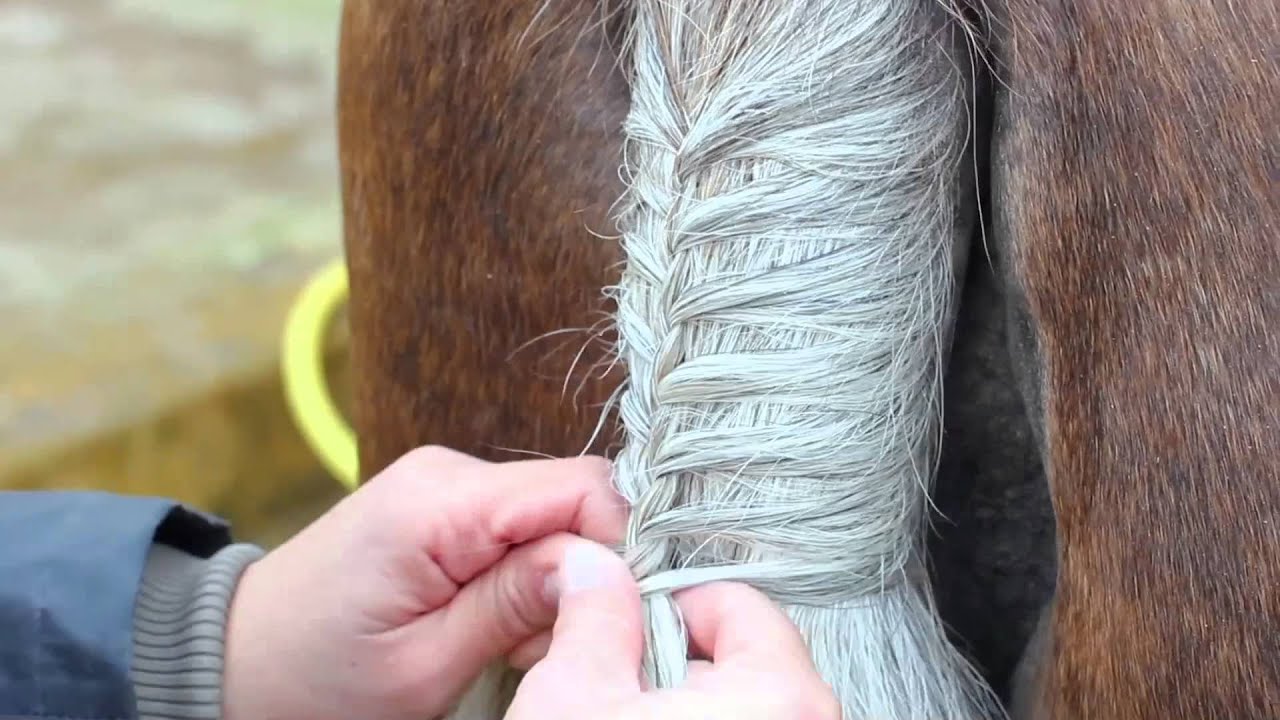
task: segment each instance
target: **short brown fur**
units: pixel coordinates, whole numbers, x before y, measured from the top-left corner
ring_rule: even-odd
[[[1041,390],[1060,546],[1057,602],[1038,696],[1039,716],[1056,720],[1280,718],[1280,199],[1276,196],[1278,96],[1274,83],[1276,3],[1185,0],[1005,0],[1001,80],[1009,86],[996,128],[994,207],[1014,239],[1017,280],[1030,305],[1045,366]],[[515,352],[528,339],[601,319],[600,287],[613,281],[618,248],[586,231],[610,229],[607,203],[619,195],[620,131],[627,100],[594,0],[559,0],[519,43],[542,4],[536,0],[346,0],[342,48],[340,127],[356,368],[356,416],[366,477],[417,444],[439,443],[497,458],[493,444],[563,455],[579,451],[586,442],[611,382],[589,382],[577,402],[562,394],[564,375],[585,337],[555,338]],[[604,356],[598,344],[578,364],[590,366]]]
[[[1007,0],[1002,40],[1007,90],[996,128],[996,184],[993,198],[1014,242],[1017,277],[1035,318],[1043,360],[1047,458],[1058,525],[1059,574],[1047,654],[1039,682],[1037,717],[1064,720],[1280,719],[1280,224],[1277,164],[1280,92],[1274,79],[1280,6],[1273,2],[1207,2],[1197,0]]]
[[[605,318],[601,287],[616,281],[618,244],[591,234],[612,231],[609,203],[620,195],[621,125],[629,100],[596,0],[560,0],[546,4],[531,0],[347,0],[344,7],[339,90],[339,133],[351,298],[355,407],[363,476],[368,478],[405,451],[431,442],[497,460],[520,457],[501,448],[559,455],[578,454],[587,444],[613,382],[588,371],[605,359],[604,343],[590,343],[567,383],[566,376],[589,333],[543,335],[595,325]]]

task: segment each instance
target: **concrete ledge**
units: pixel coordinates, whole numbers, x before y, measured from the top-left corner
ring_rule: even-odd
[[[236,344],[251,346],[248,360],[214,369],[197,379],[179,365],[141,356],[136,346],[116,346],[138,362],[123,383],[106,369],[110,364],[93,362],[70,376],[61,355],[27,376],[31,394],[0,420],[0,489],[90,489],[173,497],[232,519],[240,537],[269,544],[285,538],[344,494],[338,483],[324,472],[299,435],[287,411],[278,372],[278,328],[293,294],[280,289],[273,293],[247,293],[210,311],[236,323]],[[327,353],[331,388],[340,403],[349,394],[346,335],[339,328]],[[53,384],[59,377],[75,377],[77,382]],[[31,363],[41,364],[41,354],[31,354]],[[121,392],[122,388],[145,388],[145,392]]]

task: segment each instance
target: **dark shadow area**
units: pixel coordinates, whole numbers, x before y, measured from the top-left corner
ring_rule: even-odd
[[[1051,597],[1054,580],[1054,519],[1037,439],[1014,368],[1033,359],[1012,357],[1027,350],[1010,342],[1010,302],[1006,285],[1006,260],[981,227],[975,228],[956,325],[950,363],[944,381],[943,445],[933,498],[936,506],[929,541],[930,573],[940,612],[954,642],[975,662],[995,691],[1007,702],[1011,676],[1038,619],[1041,607]],[[993,105],[989,77],[980,78],[975,149],[982,221],[990,222],[989,155]]]

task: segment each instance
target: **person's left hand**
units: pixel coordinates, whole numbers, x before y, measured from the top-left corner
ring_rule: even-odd
[[[223,707],[226,720],[422,720],[443,714],[487,665],[506,656],[540,656],[556,617],[556,594],[550,587],[567,546],[584,538],[601,543],[617,542],[625,529],[626,503],[611,489],[609,463],[597,457],[494,464],[442,448],[424,448],[407,454],[306,529],[247,569],[233,599],[227,636]]]

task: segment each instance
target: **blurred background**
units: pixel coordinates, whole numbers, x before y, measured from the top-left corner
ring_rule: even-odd
[[[288,416],[279,381],[278,352],[286,311],[311,273],[342,252],[333,104],[339,0],[0,0],[0,417],[0,490],[58,488],[92,489],[171,496],[230,518],[243,539],[274,545],[326,508],[343,493],[307,449]],[[330,349],[331,386],[340,403],[347,395],[344,336],[337,330]]]

